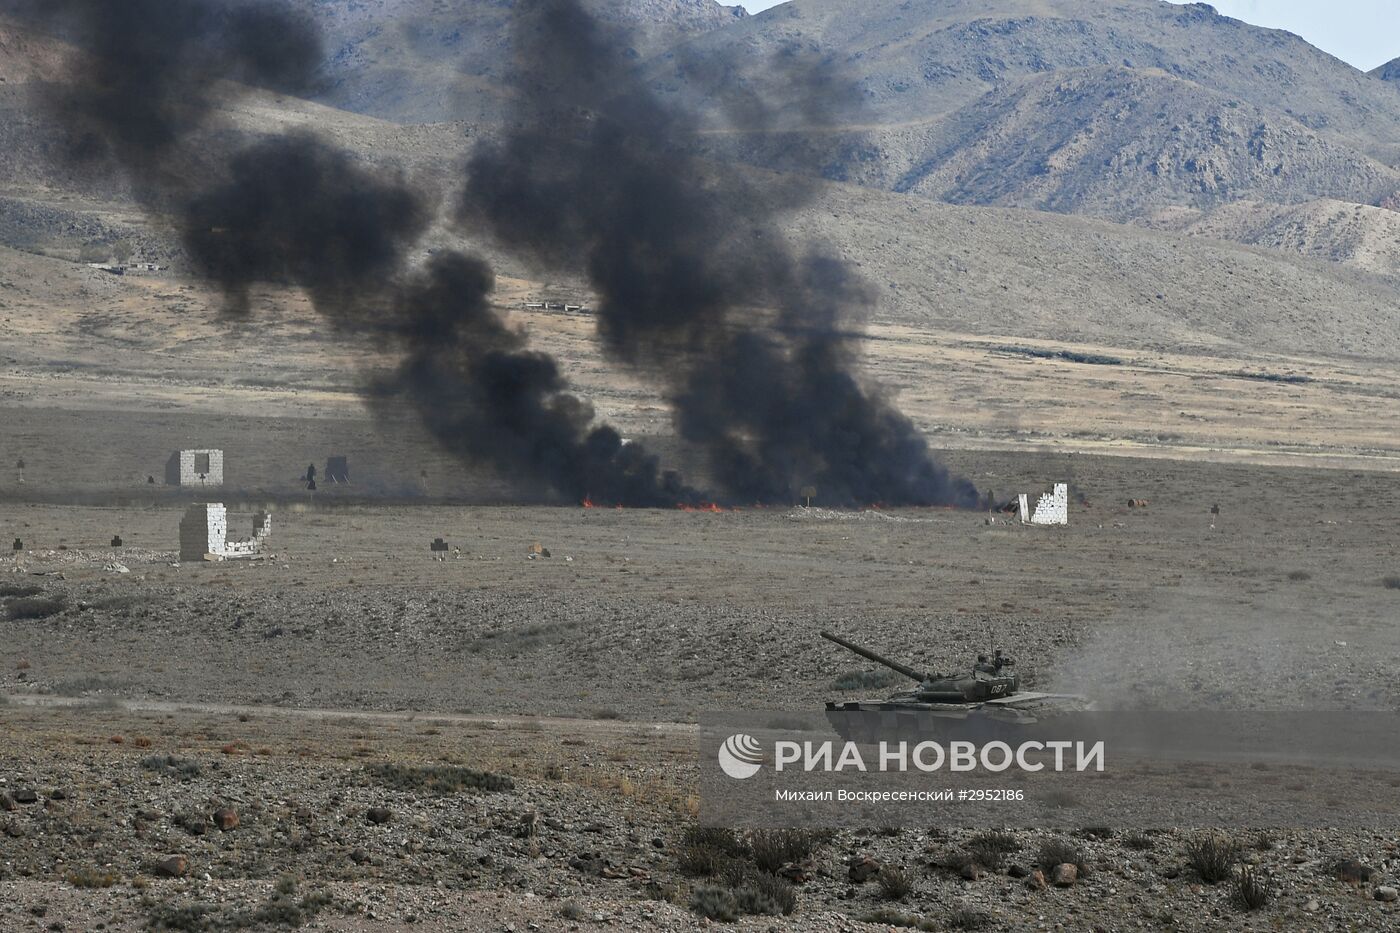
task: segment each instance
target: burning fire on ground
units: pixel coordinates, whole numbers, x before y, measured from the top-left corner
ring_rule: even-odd
[[[692,504],[680,502],[675,507],[678,511],[693,513],[722,513],[740,510],[736,508],[727,508],[713,502]],[[585,509],[591,509],[612,508],[621,511],[624,507],[621,503],[607,504],[596,502],[589,496],[585,496],[581,503],[581,507]]]

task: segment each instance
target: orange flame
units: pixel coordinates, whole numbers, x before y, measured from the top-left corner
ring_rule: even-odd
[[[715,503],[707,503],[696,505],[692,505],[684,503],[678,503],[677,508],[682,511],[689,512],[723,513],[727,510]]]
[[[581,503],[582,508],[587,509],[598,509],[607,507],[603,504],[592,501],[591,495],[586,495]],[[625,507],[620,503],[617,503],[612,507],[617,510],[621,510]]]

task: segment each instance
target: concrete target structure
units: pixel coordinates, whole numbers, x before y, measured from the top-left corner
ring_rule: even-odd
[[[266,512],[259,512],[254,517],[252,538],[241,541],[228,541],[227,510],[222,503],[194,504],[187,510],[179,525],[180,554],[182,562],[206,559],[232,559],[252,557],[260,552],[264,542],[271,532],[271,515]]]
[[[1067,507],[1068,503],[1067,483],[1056,483],[1051,492],[1042,494],[1037,501],[1033,511],[1029,508],[1027,495],[1023,493],[1018,496],[1018,513],[1022,523],[1041,525],[1068,525]]]
[[[222,486],[224,479],[224,455],[221,449],[190,449],[175,451],[166,463],[166,485],[202,487]]]

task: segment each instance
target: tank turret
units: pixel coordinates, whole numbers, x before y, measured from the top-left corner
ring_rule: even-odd
[[[958,704],[985,701],[1017,694],[1019,683],[1013,662],[998,650],[992,660],[981,654],[971,669],[946,675],[921,672],[857,645],[831,633],[823,631],[822,637],[874,662],[891,669],[918,683],[918,687],[895,696],[923,703],[949,703]]]

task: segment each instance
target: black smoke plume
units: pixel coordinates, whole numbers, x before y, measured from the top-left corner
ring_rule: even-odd
[[[196,269],[229,297],[231,312],[246,312],[248,289],[259,283],[293,284],[307,290],[319,312],[343,326],[359,321],[368,310],[366,305],[398,271],[409,248],[418,240],[433,218],[423,197],[398,173],[366,167],[349,154],[302,130],[254,143],[229,155],[217,184],[196,190],[177,204],[181,238]]]
[[[401,270],[404,256],[431,219],[421,196],[398,175],[366,168],[347,154],[305,133],[292,133],[253,145],[231,157],[225,183],[189,199],[182,215],[186,245],[198,268],[244,308],[247,288],[259,282],[291,283],[307,290],[319,312],[343,332],[366,336],[400,359],[392,374],[373,377],[370,396],[378,401],[407,399],[435,439],[464,460],[487,463],[525,489],[544,489],[569,500],[662,508],[699,498],[640,445],[626,443],[612,427],[595,424],[592,406],[568,392],[566,381],[551,356],[528,349],[525,334],[508,326],[489,303],[495,278],[482,260],[454,252],[439,253],[419,271]]]
[[[182,146],[208,120],[217,100],[216,86],[223,82],[290,93],[306,93],[323,56],[319,33],[311,20],[282,3],[265,0],[220,3],[209,0],[0,0],[0,12],[36,24],[75,46],[65,81],[40,87],[41,106],[57,118],[66,135],[65,157],[97,170],[118,167],[126,172],[138,196],[153,200],[185,187],[194,154]]]
[[[101,170],[122,170],[149,209],[174,221],[194,268],[223,289],[233,312],[246,313],[248,290],[264,282],[304,287],[327,321],[399,352],[400,366],[372,388],[411,401],[434,436],[464,459],[489,463],[511,478],[565,497],[640,505],[698,502],[702,497],[609,427],[594,424],[592,407],[568,393],[555,361],[530,349],[490,308],[490,272],[471,256],[443,255],[415,273],[405,260],[432,219],[422,195],[401,175],[369,166],[305,131],[244,144],[226,127],[210,128],[217,105],[243,86],[306,93],[320,59],[320,41],[309,21],[275,0],[0,0],[0,7],[43,22],[78,47],[69,79],[45,91],[44,102],[67,130],[69,158]],[[524,83],[520,127],[498,147],[478,151],[460,213],[463,224],[481,223],[503,242],[556,265],[581,255],[605,303],[598,322],[610,355],[663,378],[683,438],[704,448],[717,481],[733,501],[790,501],[810,483],[826,502],[971,503],[971,486],[948,479],[908,420],[859,381],[845,320],[870,303],[867,287],[830,256],[795,254],[772,220],[801,199],[801,185],[756,186],[685,155],[691,116],[656,100],[631,69],[620,45],[570,0],[542,0],[520,12],[516,40]],[[766,117],[761,101],[736,95],[725,103],[748,124]]]
[[[611,427],[595,424],[592,406],[570,394],[554,360],[527,348],[525,335],[508,327],[488,302],[494,279],[482,260],[454,253],[440,255],[417,273],[405,268],[408,252],[433,219],[422,194],[398,173],[372,168],[309,132],[295,132],[225,149],[227,135],[204,133],[221,94],[245,85],[291,91],[307,89],[320,57],[320,39],[305,19],[272,0],[129,0],[55,0],[50,6],[36,0],[6,9],[26,14],[74,42],[78,49],[65,82],[45,89],[41,100],[67,131],[69,159],[99,170],[124,170],[144,204],[173,221],[194,269],[225,292],[230,313],[247,314],[249,289],[268,282],[306,289],[318,311],[341,332],[361,335],[399,356],[392,374],[373,376],[370,395],[382,406],[406,398],[438,441],[467,461],[486,463],[526,488],[578,500],[662,507],[701,498],[637,444],[629,444]]]
[[[491,461],[528,485],[548,488],[570,500],[649,507],[668,507],[699,502],[702,494],[685,486],[674,472],[661,471],[658,460],[638,444],[626,442],[610,425],[595,425],[593,407],[568,392],[566,382],[551,356],[527,349],[525,335],[506,326],[487,301],[494,279],[482,260],[456,253],[438,254],[395,297],[394,329],[403,349],[403,363],[383,385],[391,394],[410,397],[429,430],[448,447],[468,457],[478,445],[489,449]]]
[[[626,44],[572,0],[539,0],[517,16],[514,37],[520,103],[504,140],[477,148],[458,216],[468,231],[482,226],[503,245],[546,265],[582,265],[601,299],[597,325],[608,353],[662,381],[681,437],[705,450],[711,472],[731,501],[791,502],[805,485],[816,486],[823,502],[976,505],[977,493],[970,483],[948,476],[911,422],[857,376],[858,353],[844,322],[871,306],[871,291],[839,260],[818,252],[798,254],[780,231],[775,218],[801,203],[802,187],[781,184],[759,189],[738,173],[703,163],[690,154],[699,120],[655,95],[625,54]],[[740,97],[747,125],[764,111]]]

